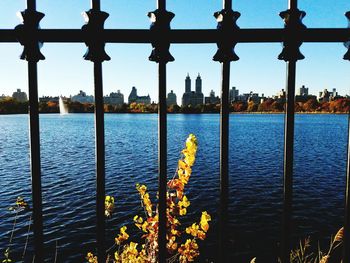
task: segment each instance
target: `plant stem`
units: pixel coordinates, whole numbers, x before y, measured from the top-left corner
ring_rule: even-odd
[[[31,226],[31,222],[32,216],[31,214],[29,220],[28,225],[28,229],[26,237],[26,240],[23,253],[22,255],[22,259],[24,259],[24,258],[26,251],[29,238],[29,234]]]
[[[13,236],[14,233],[17,220],[18,212],[16,212],[14,221],[13,226],[11,233],[10,239],[9,242],[9,247],[10,247],[12,242]]]
[[[54,263],[56,263],[57,259],[58,250],[57,245],[57,238],[55,242],[56,243],[55,254],[55,256]]]

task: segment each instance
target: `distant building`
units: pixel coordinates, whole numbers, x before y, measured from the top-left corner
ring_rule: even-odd
[[[182,106],[186,106],[190,105],[194,107],[198,105],[203,105],[204,97],[203,93],[202,92],[202,80],[199,73],[198,75],[195,82],[195,91],[191,91],[191,80],[189,76],[189,74],[187,74],[187,76],[185,80],[185,93],[183,94],[182,101]]]
[[[283,89],[279,91],[273,98],[274,99],[278,102],[280,103],[284,103],[286,102],[286,98],[287,94],[285,90]]]
[[[17,89],[16,93],[15,91],[14,93],[13,91],[12,98],[15,99],[20,102],[23,102],[28,100],[27,94],[26,93],[21,91],[21,89]]]
[[[215,93],[212,89],[209,96],[210,97],[205,97],[205,104],[219,104],[220,102],[220,98],[217,96],[215,96]]]
[[[174,93],[172,89],[170,93],[168,93],[167,100],[167,106],[173,105],[177,105],[177,97],[175,93]]]
[[[124,103],[124,96],[119,90],[115,93],[116,92],[111,92],[109,96],[104,96],[104,103],[112,105],[123,105]]]
[[[316,100],[317,98],[316,96],[309,94],[309,88],[306,88],[303,84],[299,89],[296,96],[295,97],[295,102],[300,102],[304,103],[311,99]]]
[[[297,95],[302,96],[308,96],[309,94],[309,88],[306,88],[303,84],[302,87],[299,88],[299,91]]]
[[[128,103],[130,104],[134,102],[138,103],[149,104],[151,103],[151,99],[149,95],[145,96],[139,96],[137,95],[137,91],[136,87],[132,87],[132,89],[128,98]]]
[[[253,101],[255,104],[259,104],[261,100],[261,98],[258,93],[254,93],[252,90],[251,92],[247,94],[242,94],[247,97],[247,102]]]
[[[331,93],[330,91],[330,96],[331,100],[334,100],[338,98],[339,98],[343,97],[339,95],[335,88],[334,87]]]
[[[260,98],[260,103],[262,103],[266,101],[267,99],[264,94],[263,92]]]
[[[319,102],[329,102],[330,100],[331,94],[329,93],[327,89],[322,90],[324,91],[319,92],[319,94],[318,98]]]
[[[43,96],[39,98],[39,102],[46,103],[50,102],[54,102],[59,103],[59,97],[57,96],[58,97],[47,96]]]
[[[285,99],[286,97],[286,91],[283,89],[276,94],[276,95],[278,99]]]
[[[239,95],[239,90],[235,88],[237,87],[232,87],[229,92],[229,99],[230,103],[231,103],[237,100],[237,98]]]
[[[72,96],[71,101],[73,102],[88,103],[92,103],[94,102],[94,98],[91,94],[91,96],[87,95],[86,94],[84,91],[80,90],[79,94]]]

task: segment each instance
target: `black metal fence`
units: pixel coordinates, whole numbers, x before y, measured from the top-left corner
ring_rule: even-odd
[[[23,23],[14,29],[0,29],[0,42],[18,42],[25,47],[20,58],[28,61],[29,117],[33,212],[35,262],[43,262],[44,257],[42,199],[39,124],[37,68],[37,63],[45,58],[40,51],[40,42],[85,42],[88,48],[84,58],[93,62],[94,66],[95,108],[96,176],[97,253],[100,262],[106,262],[104,209],[105,187],[105,154],[104,131],[103,91],[102,62],[110,59],[104,49],[105,43],[151,43],[153,48],[149,59],[157,63],[159,67],[158,85],[159,97],[159,135],[158,143],[159,151],[158,161],[159,172],[159,262],[166,262],[166,213],[167,151],[166,78],[166,64],[174,59],[169,52],[170,43],[217,43],[218,49],[213,59],[222,64],[221,106],[220,117],[220,226],[218,262],[228,262],[227,254],[228,238],[225,229],[228,219],[228,190],[229,108],[230,63],[239,59],[234,50],[236,43],[283,42],[283,49],[278,59],[286,61],[287,79],[286,83],[287,97],[287,104],[285,116],[284,173],[284,194],[283,225],[281,241],[281,262],[289,262],[289,257],[291,234],[293,170],[294,130],[294,109],[296,62],[304,58],[298,49],[303,42],[344,42],[348,50],[344,56],[345,60],[350,60],[350,28],[307,28],[301,23],[305,13],[297,8],[297,0],[289,0],[288,9],[279,14],[284,21],[284,29],[241,29],[235,24],[240,14],[232,10],[232,0],[223,0],[223,9],[214,15],[218,23],[217,29],[197,30],[170,30],[170,23],[175,14],[166,11],[166,0],[157,0],[157,9],[149,14],[152,19],[150,30],[140,30],[104,29],[104,22],[109,15],[100,10],[100,0],[91,0],[91,9],[86,12],[88,22],[80,29],[39,29],[39,22],[45,16],[36,10],[36,0],[26,0],[28,6],[22,13]],[[344,239],[343,262],[350,263],[350,134],[348,144],[347,174],[345,200]],[[350,20],[350,11],[345,15]]]

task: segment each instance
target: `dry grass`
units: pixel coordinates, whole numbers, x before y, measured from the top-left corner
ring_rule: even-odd
[[[310,238],[307,238],[302,241],[301,239],[298,247],[294,249],[290,252],[290,263],[322,263],[341,262],[341,255],[340,257],[342,243],[343,241],[344,229],[342,226],[338,231],[334,238],[331,237],[329,248],[327,253],[321,251],[319,244],[318,246],[317,253],[312,252],[316,250],[311,246],[311,242]],[[255,263],[259,262],[258,258],[254,257],[249,263]],[[279,258],[278,262],[281,263],[281,261]]]

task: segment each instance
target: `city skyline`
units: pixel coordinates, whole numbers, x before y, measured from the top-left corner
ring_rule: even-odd
[[[47,59],[38,64],[39,96],[54,96],[58,94],[77,94],[81,89],[93,95],[92,64],[82,59],[86,49],[84,44],[45,44],[41,50]],[[129,44],[106,44],[106,50],[113,60],[103,63],[104,83],[104,95],[120,90],[126,95],[132,86],[138,87],[141,94],[149,94],[153,101],[157,101],[157,65],[147,60],[152,48],[150,44],[133,45]],[[285,87],[285,63],[276,59],[282,48],[280,43],[268,44],[237,44],[236,51],[241,60],[231,64],[231,86],[238,87],[243,94],[252,91],[267,94],[274,94]],[[304,44],[300,48],[307,59],[297,62],[297,73],[296,88],[305,85],[310,88],[310,93],[316,94],[319,90],[336,88],[341,94],[349,94],[350,86],[350,63],[341,59],[346,51],[342,44]],[[183,75],[188,72],[194,77],[199,71],[203,77],[203,94],[209,94],[211,90],[220,95],[220,64],[211,60],[217,49],[215,44],[188,45],[172,44],[170,50],[176,61],[168,64],[167,85],[167,93],[172,90],[177,94],[182,94]],[[110,1],[102,1],[102,8],[111,15],[106,21],[106,28],[149,28],[150,23],[145,13],[155,9],[155,1],[143,1],[139,0],[129,1],[124,0],[117,3]],[[283,28],[283,21],[277,14],[287,8],[287,1],[268,1],[258,0],[252,5],[246,1],[235,1],[233,8],[243,14],[236,23],[242,28],[259,28],[264,27]],[[46,14],[41,23],[41,28],[80,28],[84,23],[81,12],[90,9],[89,1],[78,1],[73,3],[67,0],[57,1],[38,0],[37,9]],[[171,24],[172,28],[216,28],[216,23],[212,13],[221,9],[221,1],[213,1],[199,5],[193,0],[188,0],[185,5],[175,2],[169,2],[167,8],[176,15]],[[0,48],[2,74],[0,78],[0,94],[11,94],[13,90],[20,89],[27,92],[27,63],[18,59],[23,47],[19,43],[7,44],[3,43]],[[306,1],[300,2],[300,9],[306,11],[307,14],[303,21],[307,27],[347,27],[347,20],[343,14],[350,9],[350,2],[343,0],[332,3],[322,0],[318,4],[313,6]],[[16,11],[25,10],[24,1],[3,0],[0,4],[0,28],[13,28],[21,22],[16,15]],[[59,15],[65,12],[65,20]]]
[[[177,101],[177,95],[171,90],[167,95],[167,105],[169,106],[173,104],[185,107],[189,105],[194,106],[206,104],[215,104],[220,103],[220,97],[215,95],[215,93],[212,89],[206,97],[202,92],[202,80],[199,72],[195,82],[195,88],[193,91],[191,87],[192,82],[188,73],[185,79],[184,90],[179,104]],[[263,93],[257,93],[252,90],[247,93],[240,93],[238,87],[231,87],[229,91],[229,99],[232,104],[235,101],[249,102],[250,101],[259,104],[268,99],[279,100],[285,100],[286,96],[286,92],[285,89],[281,89],[275,94],[271,95],[267,95]],[[306,101],[310,99],[321,101],[327,101],[342,98],[350,98],[350,95],[346,94],[341,94],[334,88],[331,90],[320,90],[315,94],[309,92],[309,87],[303,86],[296,88],[295,95],[295,101],[298,102]],[[148,94],[147,96],[138,96],[137,92],[137,88],[133,86],[127,99],[124,100],[124,95],[120,90],[104,95],[104,104],[118,105],[136,103],[150,104],[155,103]],[[47,96],[44,95],[39,97],[39,102],[58,101],[60,97],[65,99],[69,98],[72,102],[89,103],[94,103],[94,96],[89,94],[82,90],[80,90],[78,94]],[[11,95],[0,94],[0,99],[13,98],[19,101],[28,101],[27,93],[20,89],[15,90]]]

